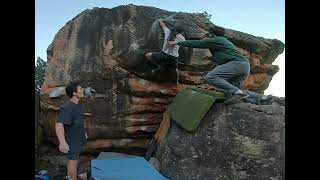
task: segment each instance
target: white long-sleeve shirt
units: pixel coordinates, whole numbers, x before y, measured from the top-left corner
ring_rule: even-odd
[[[168,38],[171,32],[166,26],[164,29],[164,33],[165,37],[164,38],[164,42],[162,50],[163,52],[173,56],[175,57],[179,57],[179,51],[178,53],[180,46],[178,45],[170,46],[166,43],[168,43]],[[181,34],[177,34],[174,40],[174,41],[178,42],[183,41],[185,41],[185,39]]]

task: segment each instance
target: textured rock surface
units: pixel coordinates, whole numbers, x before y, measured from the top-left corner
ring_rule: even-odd
[[[157,154],[157,158],[161,163],[161,173],[173,180],[193,180],[244,179],[285,179],[285,142],[285,133],[284,106],[272,105],[263,105],[259,106],[246,103],[242,103],[229,106],[225,106],[220,103],[213,106],[202,121],[198,129],[195,133],[189,133],[172,121],[170,130],[162,143],[161,141]]]
[[[85,99],[80,103],[85,107],[86,113],[85,126],[89,137],[87,151],[98,151],[114,147],[127,148],[146,148],[150,138],[158,128],[162,118],[162,114],[166,107],[172,100],[176,93],[188,86],[202,84],[204,75],[215,66],[207,58],[210,54],[209,50],[187,48],[181,49],[181,56],[180,61],[186,63],[179,66],[179,84],[172,83],[178,75],[172,70],[144,80],[134,74],[148,70],[153,67],[142,58],[144,52],[161,50],[163,40],[163,34],[157,19],[163,18],[168,27],[181,26],[186,30],[186,38],[202,38],[208,31],[209,27],[215,26],[210,22],[193,14],[170,12],[152,7],[128,5],[111,9],[103,8],[95,8],[84,11],[68,22],[57,33],[51,45],[47,48],[48,64],[45,81],[41,89],[41,107],[44,117],[40,122],[44,127],[46,137],[54,142],[58,142],[53,129],[59,108],[67,97],[63,96],[58,98],[50,99],[48,94],[71,81],[80,81],[84,87],[90,86],[96,90],[97,94],[93,100]],[[262,92],[266,89],[274,74],[278,71],[278,67],[271,64],[274,60],[284,49],[284,44],[277,40],[267,39],[228,29],[216,27],[224,32],[224,36],[231,40],[250,61],[251,65],[251,74],[244,84],[243,88],[257,92]]]

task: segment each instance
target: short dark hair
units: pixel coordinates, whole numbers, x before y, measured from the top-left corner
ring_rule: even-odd
[[[177,34],[182,34],[184,31],[184,29],[180,27],[176,27],[175,30]]]
[[[73,97],[73,92],[77,92],[77,88],[79,85],[79,83],[77,82],[70,82],[66,87],[66,93],[70,99],[71,98]]]
[[[223,36],[225,33],[225,29],[221,27],[217,26],[213,27],[212,26],[209,30],[209,33],[214,36],[216,35],[217,36]]]
[[[209,29],[209,33],[211,36],[215,36],[214,29],[212,28]]]

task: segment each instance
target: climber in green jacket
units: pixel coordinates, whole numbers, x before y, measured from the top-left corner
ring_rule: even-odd
[[[209,38],[205,38],[201,40],[187,40],[178,42],[172,41],[169,42],[169,45],[177,45],[185,47],[196,48],[202,48],[209,49],[212,55],[212,60],[217,66],[212,70],[207,73],[206,78],[207,83],[213,85],[219,90],[223,92],[228,98],[225,102],[225,104],[231,104],[241,100],[242,99],[246,99],[254,103],[259,104],[263,101],[271,101],[272,96],[267,96],[252,92],[248,91],[242,91],[240,88],[243,81],[249,76],[250,70],[250,65],[249,60],[242,55],[238,50],[235,45],[226,38],[222,36],[215,35],[216,32],[212,27],[209,31]]]

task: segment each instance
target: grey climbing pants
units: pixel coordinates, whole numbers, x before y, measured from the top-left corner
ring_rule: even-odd
[[[207,83],[211,84],[226,95],[229,96],[233,95],[235,92],[239,90],[243,81],[249,76],[250,70],[250,65],[248,61],[230,61],[230,62],[220,65],[217,66],[212,70],[207,73],[206,78]]]
[[[239,90],[243,81],[249,76],[250,72],[250,63],[247,61],[230,61],[230,62],[220,65],[217,66],[212,70],[207,73],[206,78],[207,83],[208,83],[214,86],[219,90],[225,94],[227,96],[232,96],[235,92]],[[262,95],[254,92],[248,91],[243,91],[249,95],[250,96],[246,99],[250,102],[257,104],[260,102]]]

